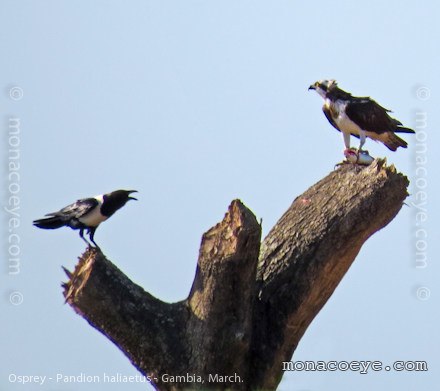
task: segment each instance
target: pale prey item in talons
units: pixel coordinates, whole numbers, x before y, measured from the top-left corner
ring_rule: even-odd
[[[359,151],[361,151],[367,137],[381,142],[392,151],[396,151],[398,147],[407,148],[407,142],[394,133],[416,133],[412,129],[402,126],[401,122],[393,118],[388,114],[390,110],[386,109],[369,97],[355,97],[339,88],[335,80],[322,80],[316,82],[309,87],[309,90],[315,90],[324,100],[323,111],[327,119],[333,127],[342,132],[346,149],[350,149],[350,136],[352,135],[360,139]]]
[[[369,155],[368,151],[364,150],[357,150],[354,148],[351,148],[344,150],[344,156],[346,157],[346,161],[343,162],[355,164],[364,165],[369,166],[374,160],[374,158]]]
[[[121,208],[130,200],[138,200],[129,194],[137,192],[136,190],[117,190],[110,193],[104,194],[89,198],[80,199],[56,212],[45,214],[50,217],[34,220],[33,225],[39,228],[46,229],[56,229],[65,226],[69,227],[75,230],[79,230],[80,237],[90,246],[91,245],[84,236],[84,230],[86,230],[91,242],[98,248],[99,247],[94,240],[94,235],[97,228],[101,223],[113,215],[117,210]]]

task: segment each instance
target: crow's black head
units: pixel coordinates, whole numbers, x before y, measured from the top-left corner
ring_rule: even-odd
[[[131,197],[130,194],[136,192],[136,190],[116,190],[103,196],[103,203],[101,207],[101,213],[105,216],[109,217],[126,204],[130,200],[138,200],[134,197]]]

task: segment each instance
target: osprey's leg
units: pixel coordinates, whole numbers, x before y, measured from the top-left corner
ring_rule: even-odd
[[[341,165],[349,162],[347,158],[347,154],[350,150],[350,138],[351,134],[349,133],[342,132],[344,141],[344,144],[346,148],[343,153],[346,158],[347,159],[343,161],[339,164],[337,165]]]
[[[85,241],[90,248],[91,245],[90,244],[84,236],[84,228],[81,228],[80,230],[80,234],[79,232],[81,239]]]
[[[361,130],[359,134],[360,139],[360,143],[358,151],[361,151],[364,144],[365,144],[366,140],[366,136],[365,131]]]
[[[360,130],[359,134],[360,142],[359,148],[357,154],[357,156],[356,165],[359,161],[359,155],[362,150],[362,148],[366,141],[366,135],[364,130]]]
[[[345,133],[344,131],[343,136],[344,142],[346,149],[350,149],[350,135],[351,137],[350,133]]]

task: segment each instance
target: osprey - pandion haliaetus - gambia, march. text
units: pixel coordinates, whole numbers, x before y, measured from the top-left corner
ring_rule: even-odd
[[[367,137],[381,142],[391,150],[396,151],[398,147],[407,148],[407,142],[394,133],[416,133],[412,129],[402,126],[401,122],[393,118],[389,114],[390,110],[386,109],[369,97],[355,97],[339,88],[335,80],[322,80],[316,82],[308,88],[314,90],[324,99],[323,111],[326,117],[333,127],[342,132],[344,138],[345,148],[350,149],[350,134],[360,139],[359,151],[361,150]]]

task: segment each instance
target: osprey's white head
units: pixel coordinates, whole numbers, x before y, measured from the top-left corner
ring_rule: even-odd
[[[335,88],[337,88],[337,84],[336,80],[331,79],[329,80],[322,80],[318,81],[311,85],[310,84],[309,90],[314,90],[324,99],[326,99],[328,93],[334,89]]]

